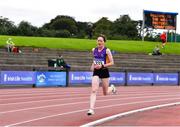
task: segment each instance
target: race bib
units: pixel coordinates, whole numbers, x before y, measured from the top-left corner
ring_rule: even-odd
[[[94,64],[99,65],[104,65],[105,61],[104,63],[104,60],[100,59],[94,59]]]

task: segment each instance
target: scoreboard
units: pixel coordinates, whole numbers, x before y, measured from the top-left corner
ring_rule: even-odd
[[[156,29],[161,29],[176,30],[176,21],[178,13],[163,12],[159,12],[155,11],[144,10],[143,14],[144,16],[144,23],[145,27],[148,27]]]

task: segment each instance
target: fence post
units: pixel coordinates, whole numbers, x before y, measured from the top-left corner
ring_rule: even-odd
[[[127,86],[127,78],[128,78],[127,74],[127,70],[125,70],[125,86]]]
[[[34,88],[36,87],[36,82],[31,86]],[[35,70],[37,69],[33,68],[33,72],[37,71]],[[36,79],[36,75],[35,78]],[[36,81],[37,80],[35,80],[35,81]]]
[[[70,86],[69,85],[69,71],[71,70],[66,68],[66,87]]]
[[[180,86],[180,72],[178,70],[178,86]]]
[[[154,71],[152,71],[153,75],[153,79],[152,86],[154,86]]]

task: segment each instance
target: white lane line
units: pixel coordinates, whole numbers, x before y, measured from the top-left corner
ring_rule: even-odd
[[[70,98],[56,99],[41,100],[33,101],[16,102],[10,103],[0,104],[0,106],[9,105],[24,104],[32,103],[37,102],[46,102],[58,100],[62,101],[65,100],[78,99],[85,98],[89,98],[89,96],[87,97],[88,96],[84,97],[74,97]],[[151,93],[151,95],[169,95],[172,93],[162,92],[160,93]],[[148,96],[147,93],[143,93],[139,94],[140,93],[134,93],[133,96]],[[120,97],[118,96],[123,97],[127,97],[128,96],[129,98],[129,95],[126,95],[118,94],[114,97]],[[107,98],[112,96],[107,96],[102,95],[98,96],[98,98],[99,100],[99,96],[101,98]],[[175,93],[172,94],[178,94],[179,92]],[[84,96],[87,94],[83,94]],[[89,95],[88,93],[87,95]]]
[[[70,93],[66,95],[56,95],[48,96],[44,96],[30,97],[21,97],[15,98],[17,97],[12,98],[8,98],[0,99],[1,100],[11,100],[16,99],[14,100],[25,99],[37,98],[50,97],[68,97],[72,96]],[[78,96],[90,95],[91,94],[74,94]]]
[[[44,100],[30,101],[20,102],[10,103],[0,104],[0,106],[4,106],[7,105],[5,106],[10,105],[17,105],[22,104],[35,103],[47,102],[59,100],[60,101],[67,100],[80,99],[85,98],[89,98],[87,97],[71,97],[73,98],[69,98],[57,99],[52,99]]]
[[[126,112],[121,113],[108,117],[103,118],[89,123],[79,126],[82,127],[90,127],[102,124],[103,123],[114,120],[118,118],[120,118],[124,116],[130,115],[135,113],[142,112],[155,109],[160,108],[167,107],[171,106],[180,105],[180,102],[174,102],[176,103],[171,103],[159,105],[153,106],[148,107],[139,109],[133,110]]]
[[[71,94],[69,93],[64,93],[56,92],[58,93],[55,92],[53,93],[46,93],[32,94],[22,94],[16,95],[18,94],[10,95],[0,95],[0,97],[10,97],[12,97],[8,99],[12,99],[11,98],[22,96],[20,97],[25,96],[41,96],[54,95],[54,94],[58,95],[62,95]],[[70,93],[74,95],[79,94],[79,92],[72,92]],[[87,92],[81,92],[81,94],[87,94]],[[4,98],[2,98],[2,99],[3,99]]]
[[[62,87],[57,87],[52,89],[50,88],[45,88],[41,89],[35,88],[19,89],[17,88],[16,90],[16,88],[11,91],[8,90],[10,89],[1,89],[2,93],[1,91],[0,95],[7,94],[15,94],[30,93],[38,93],[45,92],[43,93],[56,92],[72,92],[70,91],[81,92],[83,90],[87,90],[91,87],[87,88],[89,87],[81,89],[79,86],[76,90],[76,88],[70,88],[64,87],[66,88]]]
[[[83,112],[88,110],[89,109],[85,109],[81,110],[77,110],[69,112],[62,113],[58,114],[51,115],[43,117],[41,117],[29,120],[24,121],[11,124],[7,125],[5,125],[5,127],[16,126],[22,124],[31,122],[40,120],[49,118],[56,117],[64,115],[67,115],[75,113]],[[153,100],[147,101],[141,101],[128,103],[124,103],[112,105],[98,107],[95,109],[100,109],[109,108],[117,106],[131,105],[135,104],[139,104],[144,103],[142,104],[146,103],[162,101],[167,101],[180,99],[180,97],[178,98],[174,98],[160,99]]]
[[[15,89],[11,90],[7,89],[2,89],[0,95],[3,95],[3,93],[7,95],[12,94],[19,94],[28,93],[26,92],[31,93],[42,93],[57,92],[71,92],[72,90],[76,92],[81,92],[83,90],[88,90],[92,87],[89,87],[81,89],[77,88],[78,89],[74,88],[63,88],[59,87],[57,88],[35,88],[19,89]],[[150,92],[156,90],[158,86],[147,86],[149,87],[144,87],[145,89],[144,91]],[[133,89],[138,89],[139,91],[139,88],[135,86],[136,87],[132,86],[128,88],[127,89],[129,90],[125,91],[126,92],[136,92],[138,91]],[[161,89],[168,90],[166,89],[171,90],[178,90],[176,89],[180,87],[176,86],[170,86],[170,87],[169,89],[166,85],[165,87],[161,86],[163,88]],[[116,88],[118,88],[118,89],[122,90],[123,93],[125,89],[126,90],[126,87],[120,86]],[[28,92],[30,91],[32,90],[32,92]],[[171,88],[173,87],[174,89]]]
[[[84,109],[82,110],[77,110],[70,112],[69,112],[58,114],[48,116],[42,117],[35,119],[33,119],[21,122],[8,125],[3,126],[5,127],[9,127],[14,126],[21,124],[30,122],[44,119],[55,117],[65,115],[76,113],[83,112],[89,109]],[[45,126],[45,125],[44,124],[44,126]]]
[[[50,93],[35,93],[37,94],[31,93],[26,93],[20,94],[16,94],[12,95],[14,94],[6,95],[0,95],[0,97],[12,97],[25,96],[44,96],[57,94],[55,95],[59,94],[57,95],[71,94],[77,94],[80,92],[51,92],[53,93],[48,92]],[[81,92],[81,94],[85,94],[88,92]]]
[[[49,105],[36,107],[28,108],[13,110],[6,111],[2,112],[0,112],[1,115],[4,114],[16,112],[31,110],[41,109],[45,108],[49,108],[63,106],[69,105],[82,104],[89,103],[89,101],[82,101],[84,102],[80,101],[78,102],[69,103],[61,104]],[[109,99],[101,100],[97,100],[97,102],[104,102],[109,101],[122,100],[137,99],[141,98],[139,99],[145,99],[155,97],[159,97],[157,98],[164,97],[170,97],[179,96],[177,95],[170,95],[156,96],[151,96],[153,95],[149,96],[133,97],[123,98]]]
[[[15,93],[16,92],[12,93],[0,94],[1,98],[3,96],[8,96],[6,97],[11,96],[13,96],[14,93],[14,97],[15,96],[28,95],[37,95],[35,94],[40,95],[38,94],[42,95],[41,94],[47,95],[45,94],[52,94],[56,93],[60,94],[64,94],[68,93],[66,94],[73,93],[80,93],[81,92],[82,94],[82,91],[78,90],[77,92],[77,90],[69,91],[59,91],[55,90],[57,91],[49,91],[45,92],[45,91],[40,92],[42,91],[37,92],[33,92],[33,91],[29,93],[24,92],[22,93]],[[148,91],[149,93],[154,92],[160,92],[157,90],[144,90],[142,91],[147,93]],[[136,91],[119,91],[122,93],[134,93],[138,91]],[[90,88],[86,90],[85,93],[90,92]],[[170,92],[168,91],[162,91],[165,92]],[[119,87],[118,91],[120,89],[121,90]]]
[[[13,98],[8,98],[0,99],[1,100],[9,100],[7,101],[11,100],[15,100],[14,99],[16,100],[23,99],[30,99],[35,97],[19,97],[20,98],[15,97]],[[47,96],[50,97],[65,97],[63,96],[67,97],[65,96],[69,97],[71,94],[67,95],[63,95],[61,96],[57,95]],[[82,96],[91,94],[89,92],[88,94],[77,94],[75,95],[81,96],[82,95]],[[159,93],[159,91],[155,91],[151,92],[151,94],[154,93]],[[39,96],[37,97],[36,98],[46,97],[44,96]],[[144,92],[139,94],[145,94],[143,93],[147,94],[147,92]],[[168,92],[160,92],[163,93],[168,93]],[[130,93],[131,94],[137,94],[135,93]],[[170,93],[172,92],[169,92],[169,94]],[[178,91],[177,93],[179,93]],[[3,103],[2,105],[4,105]],[[149,93],[150,93],[150,92],[149,91]],[[0,105],[1,105],[1,104],[0,103]],[[128,93],[128,94],[129,94],[129,93]]]

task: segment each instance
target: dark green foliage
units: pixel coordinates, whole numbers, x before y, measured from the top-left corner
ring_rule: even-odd
[[[17,34],[23,36],[36,36],[38,32],[37,33],[38,29],[38,28],[34,26],[32,26],[29,22],[23,21],[21,21],[17,29]]]
[[[50,30],[54,30],[56,31],[55,36],[56,37],[70,37],[74,35],[77,35],[78,29],[76,21],[71,17],[67,16],[57,16],[56,18],[51,20],[50,23],[45,24],[43,27],[44,28]]]
[[[111,21],[106,17],[102,17],[101,19],[94,23],[88,22],[82,22],[78,21],[78,22],[72,17],[63,15],[59,15],[52,19],[51,19],[49,23],[45,23],[42,27],[37,27],[26,21],[21,21],[18,26],[14,25],[14,22],[11,21],[7,18],[0,17],[0,35],[13,35],[28,36],[32,36],[53,37],[60,37],[67,38],[71,37],[76,38],[90,38],[88,39],[96,38],[99,34],[103,34],[106,35],[107,39],[124,40],[139,40],[141,39],[142,31],[141,26],[142,28],[142,22],[141,20],[137,21],[132,20],[128,15],[122,15],[117,19],[115,21]],[[150,33],[146,32],[145,40],[152,41],[159,41],[159,34],[153,35]]]
[[[129,16],[127,15],[122,15],[124,16],[120,16],[120,18],[116,19],[112,25],[111,30],[111,34],[113,39],[117,39],[115,38],[122,39],[126,39],[130,40],[134,38],[137,38],[138,34],[138,31],[136,27],[137,27],[138,23],[135,21],[131,20]],[[120,38],[121,37],[123,38]]]
[[[104,17],[102,18],[94,24],[94,35],[97,36],[100,34],[103,34],[107,36],[107,38],[110,34],[111,30],[110,29],[112,25],[112,23],[109,19],[108,21],[108,18]]]
[[[0,34],[3,35],[16,35],[17,28],[16,27],[14,24],[14,22],[8,20],[10,19],[6,18],[0,17]]]

